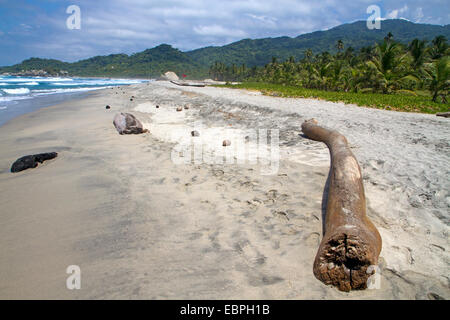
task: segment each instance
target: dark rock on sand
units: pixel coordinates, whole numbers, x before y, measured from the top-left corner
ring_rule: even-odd
[[[108,105],[104,108],[109,109],[110,109],[110,106]]]
[[[222,145],[225,147],[226,146],[230,146],[231,145],[231,141],[229,140],[224,140]]]
[[[16,160],[13,164],[11,168],[11,172],[19,172],[30,168],[34,168],[38,166],[38,163],[42,163],[47,160],[53,159],[53,158],[57,157],[57,153],[55,152],[51,152],[49,153],[44,153],[24,156]]]
[[[133,115],[129,113],[121,113],[115,115],[113,123],[120,135],[121,134],[139,134],[143,133],[148,132],[148,130],[143,128],[143,126],[141,122]]]
[[[177,107],[176,111],[179,112],[183,110],[183,108],[181,107]]]
[[[200,135],[198,131],[194,130],[195,131],[191,131],[191,136],[195,137]]]

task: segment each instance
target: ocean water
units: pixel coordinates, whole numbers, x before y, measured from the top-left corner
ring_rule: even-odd
[[[49,77],[27,77],[5,76],[0,76],[0,126],[13,118],[26,113],[70,99],[78,98],[90,91],[112,87],[142,83],[150,80],[128,79],[90,78],[71,78]]]

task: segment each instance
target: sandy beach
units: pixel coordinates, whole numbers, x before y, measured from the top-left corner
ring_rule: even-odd
[[[82,100],[72,100],[17,117],[0,127],[0,299],[429,299],[450,298],[449,214],[450,200],[450,120],[432,115],[394,112],[310,99],[293,99],[263,96],[258,92],[210,87],[179,87],[164,80],[96,91]],[[325,145],[305,138],[300,129],[302,121],[315,117],[321,124],[337,130],[346,136],[362,170],[367,201],[367,213],[380,232],[383,242],[380,258],[380,287],[376,289],[345,293],[317,281],[312,272],[314,258],[322,236],[322,201],[329,168],[329,154]],[[271,162],[270,154],[255,164],[247,162],[238,155],[231,155],[232,163],[217,164],[217,150],[235,150],[222,147],[222,140],[247,141],[247,146],[256,147],[255,141],[245,139],[258,128],[279,136],[271,135],[267,143],[279,146],[279,161]],[[113,125],[113,116],[119,112],[131,112],[151,131],[140,135],[119,135]],[[58,157],[35,168],[12,174],[10,170],[11,164],[22,155],[58,151]],[[66,267],[77,264],[81,269],[81,290],[66,289]],[[184,147],[200,140],[202,149],[191,159]],[[198,137],[191,137],[192,130],[200,132]],[[177,113],[176,107],[190,106]]]

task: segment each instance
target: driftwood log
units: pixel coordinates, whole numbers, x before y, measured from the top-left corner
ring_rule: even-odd
[[[371,265],[377,265],[382,242],[379,232],[366,215],[366,203],[360,167],[349,147],[346,138],[338,132],[318,126],[315,118],[302,123],[302,130],[306,136],[314,140],[324,142],[330,150],[331,160],[328,195],[324,230],[324,234],[314,261],[313,271],[316,278],[328,285],[333,285],[342,291],[349,291],[353,289],[365,289],[374,267],[367,270]]]
[[[177,85],[182,86],[202,87],[204,87],[207,85],[205,83],[201,82],[195,82],[181,81],[177,81],[171,80],[170,82]]]
[[[445,117],[447,118],[450,117],[450,112],[443,112],[441,113],[436,113],[436,116]]]

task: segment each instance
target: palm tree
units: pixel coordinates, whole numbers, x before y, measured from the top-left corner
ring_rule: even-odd
[[[420,41],[420,40],[416,38],[409,44],[408,49],[411,54],[413,58],[413,63],[412,68],[416,69],[421,67],[425,61],[426,56],[427,52],[426,47],[426,41],[424,40]]]
[[[342,40],[340,39],[339,39],[336,44],[336,47],[338,51],[338,56],[343,49],[344,49],[344,44]]]
[[[376,88],[381,88],[384,93],[387,93],[399,85],[398,81],[403,81],[407,76],[411,80],[410,74],[408,73],[407,58],[407,54],[400,55],[401,49],[399,43],[387,40],[376,45],[374,58],[366,63],[368,69],[367,71],[375,77]]]
[[[445,56],[433,63],[428,64],[426,69],[430,80],[429,85],[429,89],[433,95],[432,101],[436,102],[438,96],[442,91],[445,96],[447,94],[450,87],[450,56]]]
[[[337,60],[332,63],[329,64],[329,68],[331,76],[331,84],[333,88],[333,89],[337,90],[339,86],[339,83],[342,78],[345,67],[343,60]]]
[[[392,33],[390,31],[384,39],[388,42],[390,42],[393,38],[394,37]]]
[[[373,56],[374,58],[375,51],[373,46],[368,46],[366,47],[362,47],[360,50],[360,54],[364,62],[365,61],[372,60]]]
[[[349,60],[353,57],[354,49],[353,47],[348,47],[345,52],[344,54],[344,58],[347,60]]]
[[[310,61],[312,56],[313,56],[313,53],[311,49],[307,49],[304,54],[305,57],[308,62]]]
[[[433,59],[438,59],[444,56],[445,55],[448,48],[446,36],[441,35],[436,37],[432,40],[433,47],[430,48],[431,54]]]

